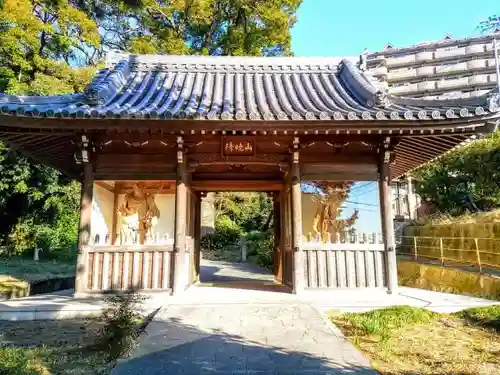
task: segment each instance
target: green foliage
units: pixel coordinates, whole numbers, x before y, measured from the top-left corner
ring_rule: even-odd
[[[436,161],[422,167],[415,172],[415,177],[420,181],[416,186],[417,193],[425,200],[433,203],[440,211],[456,215],[463,213],[464,209],[461,200],[469,194],[480,208],[487,210],[500,207],[500,171],[498,167],[500,163],[500,131],[482,140],[473,142],[466,146],[452,151]]]
[[[101,350],[108,353],[108,360],[113,361],[128,353],[133,348],[140,333],[139,327],[143,319],[138,309],[140,303],[144,302],[146,297],[133,293],[110,296],[106,301],[109,306],[102,312],[101,319],[106,323],[100,332],[100,336],[97,341],[97,347]]]
[[[346,313],[337,319],[342,320],[350,325],[351,333],[356,336],[377,335],[381,341],[387,340],[391,331],[412,325],[427,323],[438,317],[438,314],[425,309],[407,306],[395,306],[390,308],[379,309],[363,313]]]
[[[216,223],[216,228],[219,220],[226,220],[227,217],[244,231],[249,232],[256,230],[266,230],[265,226],[268,224],[272,209],[272,205],[269,199],[265,193],[217,193],[215,197]]]
[[[500,332],[500,306],[496,305],[491,306],[483,307],[478,307],[469,309],[456,313],[457,316],[465,320],[474,325],[493,329]]]
[[[43,256],[46,258],[71,259],[76,255],[77,232],[79,216],[78,201],[80,186],[76,181],[65,185],[53,185],[49,193],[37,195],[37,201],[26,208],[25,214],[19,217],[17,222],[11,229],[5,241],[11,253],[32,255],[34,249],[39,248],[44,250]],[[40,185],[46,187],[49,185]]]
[[[231,261],[241,259],[241,248],[240,241],[243,237],[249,247],[248,255],[257,254],[257,263],[264,267],[272,267],[273,261],[273,237],[269,229],[272,217],[272,203],[265,193],[216,193],[214,205],[216,213],[215,232],[201,237],[202,248],[211,252],[208,256],[212,259]]]
[[[205,234],[201,239],[201,245],[203,249],[210,250],[221,250],[226,247],[229,247],[233,245],[239,240],[243,233],[242,229],[227,216],[222,216],[216,221],[215,226],[215,232]]]
[[[69,67],[68,63],[76,58],[76,54],[79,49],[99,46],[100,39],[96,23],[83,12],[75,7],[66,0],[45,0],[34,2],[27,0],[4,0],[4,4],[0,12],[0,91],[12,94],[27,94],[40,95],[70,93],[82,89],[82,83],[86,83],[89,76],[89,68],[74,69]]]
[[[247,246],[248,256],[256,255],[256,261],[258,265],[264,268],[272,269],[274,265],[275,241],[273,232],[270,230],[263,232],[255,231],[248,233],[245,238]]]
[[[48,167],[30,162],[15,152],[4,148],[0,145],[0,245],[7,245],[12,253],[32,255],[33,248],[43,248],[46,256],[52,250],[60,248],[70,251],[76,245],[79,208],[79,200],[80,184],[65,178],[58,172]]]
[[[125,1],[96,1],[92,7],[81,1],[99,25],[106,28],[109,35],[101,42],[111,47],[136,53],[203,54],[201,55],[290,55],[291,39],[290,30],[296,21],[295,13],[302,0],[177,0],[166,2],[160,2],[152,0],[127,0]]]
[[[41,374],[41,368],[37,364],[31,353],[21,348],[8,347],[10,348],[0,348],[0,374],[11,375],[37,375]]]

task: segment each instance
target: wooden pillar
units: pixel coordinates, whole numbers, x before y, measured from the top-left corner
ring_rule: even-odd
[[[183,138],[178,136],[177,143],[178,147],[177,156],[177,178],[176,185],[175,208],[175,233],[174,244],[175,260],[173,276],[173,294],[181,293],[187,286],[188,274],[188,268],[186,262],[186,250],[187,208],[187,192],[188,194],[187,183],[188,175],[183,146]]]
[[[292,283],[288,275],[292,272],[289,270],[289,266],[287,262],[288,253],[291,252],[291,234],[289,219],[289,215],[290,209],[288,205],[288,200],[289,188],[288,179],[286,179],[284,188],[280,195],[280,203],[281,211],[280,209],[281,221],[280,219],[281,227],[281,231],[280,244],[281,248],[282,280],[285,285]]]
[[[275,281],[279,283],[283,284],[283,257],[282,253],[283,249],[281,238],[281,232],[282,234],[281,225],[281,192],[273,196],[273,209],[274,243],[274,271]]]
[[[200,277],[201,243],[201,198],[200,194],[196,194],[195,201],[195,211],[194,234],[194,251],[193,258],[194,268],[194,283],[199,282]]]
[[[390,177],[390,168],[389,164],[390,158],[390,150],[384,149],[381,154],[381,157],[379,165],[379,173],[380,177],[379,182],[379,191],[382,229],[384,241],[386,265],[385,269],[387,286],[388,293],[392,294],[396,292],[398,283],[397,274],[397,265],[395,243],[395,238],[393,216],[392,209]]]
[[[75,296],[82,294],[85,290],[87,279],[87,251],[88,251],[87,247],[90,241],[91,231],[92,202],[93,198],[93,168],[90,162],[83,163],[83,174],[81,194],[80,209],[79,231],[78,240],[78,248],[77,263],[75,281]]]
[[[111,245],[115,245],[117,241],[117,237],[118,215],[118,209],[119,187],[119,183],[115,181],[115,185],[113,191],[113,211],[112,222],[111,241]]]
[[[299,140],[297,136],[294,141],[292,156],[291,177],[291,192],[292,226],[292,245],[293,253],[293,292],[297,294],[302,292],[305,286],[304,263],[303,254],[301,246],[302,236],[302,216],[301,193],[299,158]]]

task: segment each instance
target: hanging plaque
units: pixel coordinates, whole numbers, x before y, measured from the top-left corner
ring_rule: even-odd
[[[253,137],[239,136],[229,136],[222,138],[222,155],[226,157],[235,156],[255,156],[255,140]]]

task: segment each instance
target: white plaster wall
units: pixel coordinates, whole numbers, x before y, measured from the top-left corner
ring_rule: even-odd
[[[313,220],[316,213],[317,208],[313,200],[313,194],[301,192],[302,208],[302,234],[307,237],[309,233],[313,234]]]
[[[113,206],[114,194],[98,185],[94,184],[93,193],[91,225],[91,243],[94,243],[97,233],[100,238],[99,242],[104,243],[107,234],[111,238],[111,231],[113,219]]]
[[[160,217],[154,231],[163,238],[166,233],[169,239],[173,243],[174,236],[175,214],[175,194],[160,194],[155,197],[156,206],[158,206],[160,213]]]

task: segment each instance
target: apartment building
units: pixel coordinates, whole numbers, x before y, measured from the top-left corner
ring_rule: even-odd
[[[396,47],[388,43],[382,51],[365,54],[366,67],[379,82],[395,95],[431,99],[437,98],[466,97],[481,95],[497,87],[497,78],[493,42],[494,35],[500,38],[499,30],[495,30],[495,34],[459,39],[454,39],[448,35],[437,41],[428,41],[405,47]],[[396,220],[414,219],[429,212],[428,208],[422,208],[420,199],[415,192],[415,184],[409,179],[394,182],[392,189],[393,201],[393,210]]]
[[[422,98],[456,97],[468,97],[484,94],[497,85],[496,69],[493,46],[493,35],[488,35],[459,39],[454,39],[447,35],[442,40],[422,42],[408,47],[396,47],[388,43],[382,51],[366,54],[366,66],[375,78],[386,84],[390,92],[396,95]]]

